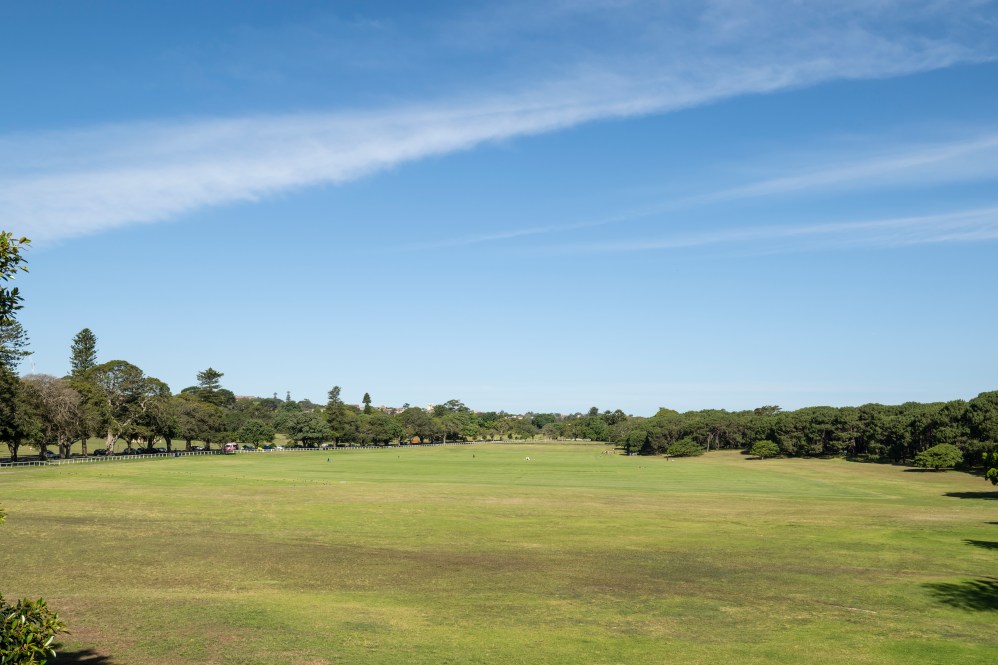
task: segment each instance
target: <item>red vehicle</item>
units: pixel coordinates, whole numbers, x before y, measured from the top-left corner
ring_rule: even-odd
[[[223,448],[223,452],[227,454],[234,453],[238,451],[238,443],[226,443]]]

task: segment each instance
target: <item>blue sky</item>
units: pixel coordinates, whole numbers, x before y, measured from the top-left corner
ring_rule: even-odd
[[[179,390],[210,364],[236,394],[285,394],[323,402],[329,386],[341,385],[348,402],[370,392],[376,404],[437,403],[455,397],[478,409],[578,411],[594,405],[648,416],[661,406],[679,409],[891,403],[967,398],[998,387],[998,290],[998,2],[672,2],[583,0],[492,3],[297,2],[4,3],[0,9],[0,214],[4,227],[32,238],[30,273],[19,279],[34,356],[21,370],[65,374],[70,340],[84,326],[97,333],[101,360],[127,359]]]

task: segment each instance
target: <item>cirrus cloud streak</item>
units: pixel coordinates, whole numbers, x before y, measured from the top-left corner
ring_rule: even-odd
[[[908,3],[884,3],[874,12],[858,4],[844,12],[837,3],[816,3],[826,11],[817,13],[813,7],[786,10],[777,24],[764,3],[713,3],[686,26],[681,40],[663,40],[661,30],[673,17],[654,3],[596,3],[586,11],[632,12],[619,29],[637,45],[632,51],[618,47],[605,57],[565,46],[560,71],[531,82],[526,75],[504,92],[476,92],[473,83],[445,98],[378,109],[131,123],[58,132],[0,136],[0,214],[8,228],[42,242],[84,235],[132,224],[165,221],[211,206],[253,201],[310,186],[343,183],[420,159],[470,149],[483,144],[558,130],[596,120],[670,112],[741,95],[767,93],[839,79],[889,77],[993,58],[996,54],[957,24],[944,36],[931,38],[905,29],[904,13]],[[766,25],[766,40],[752,39],[753,25]],[[947,13],[938,7],[929,14],[946,22]],[[767,188],[794,187],[795,183],[772,182]],[[731,196],[749,196],[760,192],[735,192]]]

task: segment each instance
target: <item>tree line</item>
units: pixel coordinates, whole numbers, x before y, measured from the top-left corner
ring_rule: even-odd
[[[894,405],[868,404],[856,407],[812,407],[789,411],[771,405],[744,411],[708,410],[681,412],[664,408],[649,418],[630,415],[619,409],[572,414],[476,412],[455,398],[428,410],[407,405],[390,413],[374,407],[367,392],[359,406],[345,403],[339,385],[330,389],[325,404],[272,397],[240,398],[222,385],[223,373],[210,367],[196,374],[196,383],[176,394],[164,383],[123,359],[98,363],[96,336],[85,328],[73,338],[70,348],[71,374],[60,378],[43,375],[16,376],[15,368],[27,354],[27,338],[17,321],[0,322],[0,437],[16,460],[22,446],[32,446],[44,457],[48,446],[57,446],[60,455],[68,456],[75,441],[80,441],[85,455],[89,438],[103,439],[103,450],[109,454],[120,439],[129,451],[150,450],[161,444],[168,451],[197,444],[208,449],[232,441],[257,446],[273,442],[278,432],[297,445],[372,445],[479,440],[578,439],[610,442],[637,454],[692,454],[718,449],[750,449],[758,440],[773,442],[777,454],[785,456],[836,456],[902,463],[912,462],[920,453],[940,444],[954,445],[969,460],[981,460],[984,453],[994,452],[998,439],[998,391],[982,393],[972,400]]]
[[[161,444],[169,452],[181,445],[190,451],[196,444],[207,449],[232,441],[257,446],[274,441],[279,432],[298,445],[312,447],[324,444],[375,445],[484,439],[527,439],[542,435],[557,437],[590,438],[597,437],[580,422],[554,414],[513,415],[502,412],[474,412],[456,398],[429,410],[407,406],[390,414],[373,406],[369,393],[365,393],[360,407],[343,402],[340,386],[330,388],[325,405],[278,396],[239,398],[221,383],[224,374],[210,367],[196,374],[196,383],[174,394],[166,383],[144,373],[140,367],[121,359],[98,363],[96,337],[90,329],[83,329],[73,338],[70,349],[71,373],[63,378],[44,375],[16,376],[17,365],[27,354],[27,338],[17,321],[0,324],[0,439],[8,448],[11,459],[16,461],[24,447],[35,448],[42,459],[50,456],[48,446],[56,446],[59,456],[67,457],[75,443],[80,441],[83,455],[94,452],[112,453],[117,442],[125,441],[126,451],[151,451]],[[104,443],[98,451],[88,451],[88,440],[99,437]],[[612,421],[628,417],[619,411],[608,418]]]
[[[765,406],[745,411],[705,410],[681,413],[662,408],[651,418],[629,418],[611,435],[611,439],[643,453],[658,453],[681,441],[689,441],[705,451],[713,449],[747,449],[760,440],[773,442],[782,456],[842,456],[857,459],[901,463],[911,463],[919,453],[941,444],[954,445],[969,460],[982,460],[982,453],[994,451],[998,440],[998,391],[982,393],[973,399],[931,403],[910,402],[899,405],[868,404],[856,407],[810,407],[786,412],[776,406]]]

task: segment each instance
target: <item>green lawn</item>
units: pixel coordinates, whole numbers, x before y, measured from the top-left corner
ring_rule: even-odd
[[[753,460],[728,452],[674,461],[601,454],[603,445],[476,445],[472,446],[207,457],[0,471],[0,500],[10,516],[0,531],[0,588],[7,597],[45,595],[73,630],[64,643],[70,653],[91,649],[119,664],[271,663],[623,663],[995,663],[998,650],[998,493],[982,480],[957,473],[916,473],[895,467],[830,460]]]

